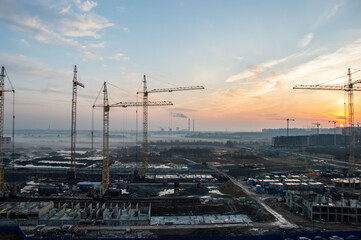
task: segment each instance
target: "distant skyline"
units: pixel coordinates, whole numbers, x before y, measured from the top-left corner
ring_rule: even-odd
[[[149,130],[156,130],[174,128],[188,129],[188,122],[185,117],[195,120],[195,130],[206,131],[260,131],[264,128],[286,128],[286,121],[279,119],[296,118],[289,124],[291,128],[311,128],[316,121],[320,122],[323,129],[333,127],[332,119],[343,123],[345,93],[341,91],[292,90],[295,84],[345,84],[347,69],[351,68],[354,80],[361,79],[361,2],[353,0],[347,1],[299,1],[179,0],[110,0],[104,1],[82,0],[59,1],[51,0],[2,0],[0,11],[0,64],[5,67],[16,92],[16,126],[20,129],[48,129],[70,129],[71,119],[71,95],[74,64],[78,66],[78,80],[86,86],[78,89],[77,130],[91,129],[91,108],[104,80],[116,86],[108,86],[110,102],[142,100],[136,95],[144,75],[147,75],[148,89],[180,86],[203,85],[206,90],[152,94],[149,100],[170,100],[175,106],[169,107],[149,108]],[[112,109],[110,113],[110,127],[114,130],[135,130],[135,108],[122,109]],[[6,92],[5,129],[11,129],[11,94]],[[361,122],[361,92],[355,92],[355,123]],[[102,129],[101,109],[96,109],[95,129]],[[141,131],[142,110],[139,108],[138,127]],[[9,89],[8,81],[4,88]]]

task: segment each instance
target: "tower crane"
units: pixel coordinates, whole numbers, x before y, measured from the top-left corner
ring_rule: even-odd
[[[81,83],[77,81],[77,67],[75,64],[74,68],[73,85],[72,99],[72,103],[71,130],[71,165],[69,169],[68,170],[68,179],[75,179],[76,177],[76,156],[75,152],[76,144],[76,118],[77,98],[77,86],[84,88],[85,86]]]
[[[337,121],[331,121],[331,120],[327,122],[332,123],[333,123],[334,129],[334,134],[336,134],[336,127]]]
[[[143,135],[142,164],[141,173],[140,173],[143,178],[144,176],[145,178],[148,167],[148,105],[148,97],[149,93],[171,92],[177,91],[196,90],[205,89],[203,88],[205,87],[201,86],[177,87],[173,88],[153,89],[149,91],[148,92],[147,86],[146,77],[144,74],[143,79],[143,92],[137,92],[137,94],[143,94]]]
[[[14,95],[12,96],[15,96],[15,92],[14,88],[12,86],[11,81],[10,84],[13,90],[5,90],[5,73],[6,71],[4,66],[3,65],[1,69],[0,80],[0,192],[3,192],[7,190],[7,184],[5,180],[4,174],[3,153],[3,139],[4,119],[4,106],[5,102],[4,98],[5,96],[4,92],[12,92]],[[15,122],[14,107],[15,102],[13,100],[13,142],[14,140],[14,126]],[[13,143],[13,155],[14,153],[14,141]]]
[[[327,122],[332,123],[333,123],[334,129],[334,145],[336,145],[336,127],[337,121],[331,121],[331,120]]]
[[[133,107],[144,106],[144,102],[121,102],[115,103],[110,105],[108,99],[108,93],[107,89],[106,82],[104,82],[103,87],[103,91],[104,95],[103,100],[103,105],[93,105],[92,107],[103,107],[103,151],[102,174],[102,181],[100,191],[102,195],[104,195],[109,185],[110,181],[109,158],[109,114],[110,108],[115,107],[122,107],[124,108],[129,107]],[[174,105],[170,101],[148,101],[146,106],[161,106]]]
[[[319,128],[321,124],[319,122],[313,123],[312,124],[316,126],[317,130],[317,135],[319,135]]]
[[[296,85],[292,88],[294,89],[298,89],[319,90],[337,90],[346,91],[348,94],[348,106],[349,110],[348,113],[350,137],[349,152],[349,159],[348,172],[351,176],[354,172],[355,168],[355,158],[354,153],[355,145],[354,128],[353,130],[354,124],[354,102],[353,91],[361,91],[361,87],[354,87],[354,83],[355,84],[361,83],[361,80],[357,80],[353,82],[351,76],[351,71],[349,67],[348,72],[348,82],[347,84],[343,86],[325,85]]]
[[[277,119],[280,120],[286,120],[287,124],[287,138],[289,135],[289,122],[291,121],[295,121],[295,119],[288,118],[286,119]]]
[[[287,143],[289,141],[289,137],[288,139],[289,135],[289,122],[291,121],[295,121],[295,119],[288,118],[286,119],[275,119],[278,120],[286,120],[287,124],[287,130],[286,128],[287,138]]]
[[[319,126],[322,125],[318,122],[314,123],[311,124],[314,125],[315,125],[317,129],[317,144],[319,145],[320,144],[319,135]]]
[[[0,191],[3,192],[7,189],[7,184],[5,181],[4,174],[3,155],[2,147],[3,143],[3,137],[4,117],[4,87],[5,69],[3,65],[1,70],[0,89]]]
[[[104,91],[103,104],[103,152],[102,173],[102,185],[101,183],[102,188],[101,191],[103,196],[108,187],[110,179],[109,162],[109,114],[110,108],[108,100],[108,95],[107,91],[106,82],[104,82],[103,93]]]

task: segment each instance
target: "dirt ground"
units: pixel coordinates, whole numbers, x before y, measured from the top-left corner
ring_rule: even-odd
[[[228,181],[224,183],[219,187],[219,191],[225,194],[228,194],[237,197],[245,197],[247,196],[240,188],[236,186],[229,180]]]
[[[275,199],[274,198],[270,198],[265,201],[265,202],[275,210],[281,214],[288,220],[300,226],[317,231],[318,230],[337,230],[344,231],[361,230],[361,226],[359,225],[347,225],[338,223],[320,222],[311,221],[311,220],[294,212],[292,212],[288,206],[283,202],[279,202]]]

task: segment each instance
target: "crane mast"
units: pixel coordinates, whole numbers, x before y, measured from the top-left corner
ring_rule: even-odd
[[[3,155],[3,137],[4,117],[4,87],[5,73],[5,69],[3,65],[1,69],[0,84],[0,191],[3,192],[7,189],[7,184],[5,181],[4,174]]]
[[[147,151],[144,151],[144,150],[145,145],[147,150],[148,146],[148,120],[147,122],[148,117],[147,114],[148,106],[166,106],[173,105],[172,102],[168,101],[148,101],[147,99],[145,102],[143,98],[143,102],[121,102],[111,105],[111,107],[124,107],[122,108],[130,107],[134,107],[143,106],[143,111],[146,115],[145,119],[143,114],[143,120],[147,124],[143,125],[143,143],[142,160],[142,165],[140,174],[141,176],[145,176],[145,174],[148,168],[148,160]]]
[[[109,112],[110,108],[108,100],[108,95],[107,91],[106,82],[104,82],[103,93],[104,91],[103,106],[103,153],[102,174],[102,187],[101,191],[104,196],[105,193],[107,188],[108,188],[110,180],[109,165]]]
[[[143,128],[143,140],[142,159],[142,165],[141,169],[140,174],[142,177],[145,177],[148,167],[148,105],[147,107],[148,99],[148,93],[147,88],[146,77],[144,74],[143,81]]]
[[[143,79],[143,92],[138,92],[137,94],[143,93],[143,136],[142,163],[142,167],[140,173],[141,177],[145,177],[148,167],[148,105],[148,95],[149,93],[170,92],[179,91],[204,89],[204,87],[203,86],[199,86],[181,87],[171,88],[155,89],[148,91],[147,88],[146,76],[144,74]]]
[[[353,90],[353,85],[351,77],[351,72],[349,67],[348,72],[348,91],[349,111],[349,127],[350,135],[349,154],[349,159],[348,172],[353,175],[355,168],[355,145],[354,126],[354,100],[353,93],[352,88]]]
[[[336,127],[337,121],[333,121],[331,120],[327,122],[332,123],[333,123],[334,133],[334,145],[336,146],[337,141],[336,136]]]
[[[349,108],[348,114],[350,142],[349,147],[349,157],[348,174],[353,175],[355,168],[355,160],[354,151],[355,145],[354,128],[353,130],[354,124],[354,104],[353,91],[361,91],[361,87],[354,87],[354,83],[355,84],[361,83],[361,79],[354,82],[352,82],[351,73],[350,67],[348,70],[348,82],[347,84],[343,86],[321,85],[296,85],[292,88],[294,89],[298,89],[319,90],[342,90],[347,92],[348,94],[348,110]]]
[[[148,168],[148,157],[147,153],[148,139],[147,140],[148,132],[148,106],[161,106],[174,105],[169,101],[148,101],[148,92],[169,92],[186,90],[205,89],[201,86],[192,87],[186,88],[180,88],[162,89],[157,89],[150,91],[147,90],[146,78],[144,75],[143,84],[143,102],[120,102],[110,105],[109,105],[107,89],[106,82],[104,82],[103,89],[104,97],[102,106],[94,105],[92,107],[103,107],[103,155],[102,172],[102,176],[101,193],[104,195],[108,187],[110,182],[109,159],[109,112],[111,107],[134,107],[143,106],[143,151],[142,153],[143,159],[142,163],[141,176],[145,176],[146,172]]]
[[[321,124],[319,122],[313,123],[312,124],[316,126],[317,130],[317,135],[319,135],[319,128]]]
[[[76,156],[75,152],[76,148],[76,118],[77,98],[77,86],[80,86],[84,88],[83,84],[77,81],[77,67],[75,64],[74,68],[73,85],[72,98],[72,102],[71,131],[71,165],[69,170],[68,171],[68,178],[71,179],[75,179],[76,177]]]
[[[122,107],[124,108],[129,107],[133,107],[144,106],[144,102],[120,102],[110,105],[108,99],[108,93],[107,89],[106,82],[104,82],[103,87],[103,91],[104,95],[103,100],[103,105],[93,105],[92,108],[97,107],[103,107],[103,151],[102,174],[102,182],[100,191],[103,196],[110,183],[109,159],[109,116],[110,108],[115,107]],[[174,105],[170,101],[148,101],[146,106],[161,106]]]
[[[286,118],[288,119],[286,119],[287,123],[287,138],[289,135],[289,121],[295,121],[295,119]]]

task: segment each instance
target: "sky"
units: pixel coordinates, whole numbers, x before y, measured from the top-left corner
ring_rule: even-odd
[[[0,17],[0,64],[5,67],[7,74],[16,92],[15,98],[16,126],[22,129],[70,129],[73,70],[77,64],[78,80],[86,86],[78,89],[77,130],[91,129],[92,105],[102,103],[101,87],[104,81],[108,82],[108,91],[110,102],[141,101],[141,96],[136,94],[140,89],[144,74],[147,79],[148,89],[203,85],[205,89],[200,90],[150,94],[148,99],[173,101],[173,106],[161,107],[149,107],[149,130],[174,128],[187,129],[187,118],[195,121],[195,131],[259,131],[265,128],[286,128],[286,118],[295,118],[290,127],[311,128],[315,122],[320,122],[322,127],[333,127],[332,121],[344,122],[345,91],[292,90],[295,84],[316,84],[343,85],[347,80],[347,69],[351,69],[353,80],[361,79],[361,1],[309,0],[300,1],[234,0],[109,0],[105,1],[85,0],[31,0],[1,0]],[[110,114],[110,129],[115,130],[135,130],[136,108],[112,108]],[[5,128],[11,129],[12,93],[5,93]],[[360,93],[355,92],[355,122],[361,122]],[[102,108],[95,108],[95,129],[102,129]],[[138,109],[138,120],[141,124],[142,110]],[[12,88],[6,78],[5,89]]]

